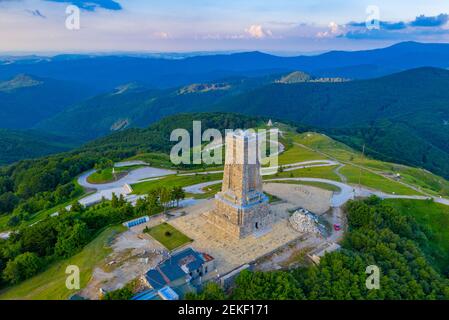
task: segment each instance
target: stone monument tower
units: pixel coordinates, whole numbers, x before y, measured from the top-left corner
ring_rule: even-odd
[[[236,131],[227,135],[225,140],[226,146],[225,164],[222,189],[215,197],[215,207],[209,215],[208,220],[212,223],[234,237],[240,239],[257,232],[270,228],[273,221],[268,202],[268,197],[263,193],[259,159],[258,155],[259,151],[259,143],[257,134],[246,131]]]

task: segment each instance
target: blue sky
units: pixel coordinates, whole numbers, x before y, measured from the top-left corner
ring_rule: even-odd
[[[224,51],[256,50],[281,53],[316,52],[336,49],[341,50],[354,50],[386,46],[400,41],[449,42],[449,6],[446,0],[322,0],[163,0],[5,0],[0,0],[0,52],[90,52],[135,51],[150,52],[173,51]],[[75,5],[80,8],[80,30],[70,30],[66,28],[66,9],[68,5]],[[367,19],[373,27],[378,19],[379,29],[366,28]],[[372,13],[374,18],[368,18]]]

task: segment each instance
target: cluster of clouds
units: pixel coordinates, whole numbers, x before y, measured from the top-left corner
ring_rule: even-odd
[[[363,22],[350,22],[345,24],[339,25],[333,22],[329,24],[328,30],[317,33],[317,37],[321,38],[326,37],[331,37],[355,39],[400,39],[439,36],[446,34],[449,35],[449,14],[443,13],[435,16],[418,15],[414,20],[408,21],[394,21],[370,20]]]
[[[183,15],[183,4],[152,5],[146,0],[0,0],[0,38],[4,39],[4,45],[0,44],[0,50],[7,48],[16,48],[16,50],[44,49],[64,50],[83,48],[87,50],[111,50],[117,48],[125,50],[169,50],[183,48],[228,50],[237,49],[275,50],[279,48],[287,50],[299,48],[308,51],[341,48],[361,48],[365,45],[374,47],[375,43],[387,44],[402,41],[449,41],[449,15],[445,13],[434,15],[420,15],[413,17],[413,11],[404,13],[401,18],[380,19],[363,21],[365,12],[342,14],[333,14],[308,16],[304,13],[303,22],[298,22],[299,18],[287,12],[272,14],[271,11],[255,14],[247,8],[245,12],[235,14],[223,4],[225,14],[221,12],[221,5],[212,9],[204,6]],[[69,32],[65,29],[66,9],[67,5],[75,5],[81,9],[81,28],[76,32]],[[359,20],[351,21],[357,15]],[[403,17],[412,17],[410,21]],[[373,24],[377,28],[368,28]]]
[[[266,29],[261,25],[251,25],[249,28],[245,29],[245,31],[250,37],[260,39],[268,37],[272,37],[273,35],[272,31],[268,29]]]
[[[341,29],[339,25],[338,24],[334,22],[330,22],[328,26],[328,30],[318,32],[317,35],[318,39],[319,38],[333,37],[340,34],[341,33]]]
[[[396,40],[418,40],[422,38],[437,37],[444,35],[449,35],[449,14],[442,13],[435,16],[430,16],[420,15],[410,21],[393,21],[371,20],[360,22],[356,22],[352,21],[347,23],[341,24],[332,21],[326,26],[305,23],[275,24],[271,23],[263,24],[253,24],[246,28],[243,33],[228,35],[230,34],[214,35],[214,39],[241,39],[245,38],[264,39],[315,38],[321,39],[338,38],[374,40],[382,39],[387,40],[391,39]]]
[[[367,23],[371,23],[364,21],[358,22],[354,21],[341,24],[332,21],[326,25],[318,25],[311,23],[292,23],[286,24],[269,22],[252,24],[239,30],[216,30],[210,34],[206,31],[199,34],[191,35],[195,38],[216,39],[282,39],[306,37],[307,38],[336,38],[359,39],[389,39],[410,38],[424,36],[440,35],[449,33],[449,15],[445,13],[434,16],[419,15],[413,21],[383,21],[379,19],[375,22],[378,28],[367,28]],[[74,5],[85,11],[94,13],[100,9],[103,11],[119,11],[124,10],[119,0],[40,0],[49,3],[62,3]],[[160,30],[152,32],[155,37],[161,39],[171,39],[171,30]],[[26,12],[34,17],[46,19],[47,17],[45,13],[38,9],[25,9]],[[25,2],[25,0],[0,0],[0,3],[14,3]]]

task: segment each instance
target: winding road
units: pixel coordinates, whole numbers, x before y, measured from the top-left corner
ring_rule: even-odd
[[[394,195],[362,187],[355,187],[348,184],[346,177],[338,171],[345,165],[333,159],[331,160],[324,159],[322,160],[314,160],[282,165],[283,171],[290,171],[307,168],[333,166],[339,166],[334,171],[340,178],[342,182],[327,179],[315,178],[279,178],[264,180],[265,182],[274,181],[299,181],[324,183],[338,187],[340,191],[334,193],[331,199],[331,207],[336,208],[343,206],[346,202],[357,197],[366,197],[375,195],[383,199],[405,199],[424,200],[432,198],[436,202],[449,206],[449,200],[444,198],[434,197],[425,195],[421,196],[415,195],[411,196],[405,195]],[[102,198],[111,199],[113,193],[125,196],[128,201],[135,202],[139,196],[132,195],[132,185],[141,182],[162,179],[166,176],[176,174],[175,171],[151,167],[140,168],[133,170],[124,177],[114,182],[103,184],[93,184],[88,182],[87,179],[96,170],[91,170],[81,175],[78,179],[78,183],[89,190],[94,190],[94,193],[80,200],[80,203],[87,206],[100,202]],[[209,186],[216,184],[221,183],[221,180],[216,180],[183,187],[186,192],[192,194],[201,194],[205,193],[203,189]],[[223,172],[221,169],[216,171],[196,172],[191,172],[178,174],[178,176],[186,176],[217,173]],[[139,164],[144,164],[141,162],[124,162],[115,164],[116,167],[121,167]],[[261,169],[262,175],[271,174],[273,169],[278,169],[279,167],[266,167]],[[186,199],[185,204],[189,204],[190,199]]]
[[[89,190],[94,190],[94,193],[87,196],[79,200],[80,203],[85,206],[89,206],[99,202],[104,198],[109,200],[112,199],[112,194],[127,196],[132,192],[130,185],[153,179],[159,179],[165,176],[175,174],[175,171],[151,167],[143,167],[145,168],[140,168],[130,171],[127,175],[116,181],[103,184],[93,184],[88,182],[87,178],[97,170],[91,170],[86,172],[79,176],[77,181],[79,185]],[[134,162],[115,163],[116,167],[123,167],[137,164]]]

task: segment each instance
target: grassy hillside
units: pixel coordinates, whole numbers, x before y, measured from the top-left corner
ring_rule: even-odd
[[[98,170],[89,176],[87,179],[88,182],[94,184],[103,184],[108,183],[119,180],[123,177],[129,172],[136,169],[145,167],[141,165],[133,165],[131,166],[119,167],[113,168],[109,168]]]
[[[173,187],[180,186],[184,187],[201,183],[206,182],[221,180],[223,178],[223,174],[220,173],[216,174],[208,174],[188,175],[184,176],[174,175],[168,176],[157,180],[144,182],[132,185],[134,195],[135,194],[148,194],[150,191],[155,190],[161,187],[171,188]]]
[[[374,172],[393,182],[397,185],[401,182],[412,185],[426,193],[433,195],[449,196],[449,182],[443,178],[433,174],[425,170],[389,162],[385,162],[371,158],[373,157],[362,156],[362,153],[349,147],[346,145],[322,134],[310,133],[302,133],[294,138],[295,142],[309,148],[311,148],[322,153],[328,157],[334,158],[341,162],[349,164],[348,168],[343,168],[353,180],[350,182],[358,183],[358,177],[361,169],[356,166],[361,166],[364,168],[362,178],[366,175],[370,175]]]

